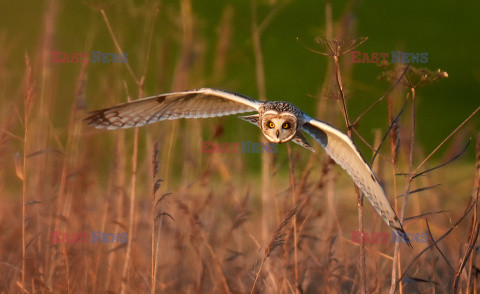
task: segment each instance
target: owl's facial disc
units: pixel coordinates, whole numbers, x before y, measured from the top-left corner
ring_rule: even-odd
[[[282,143],[286,142],[290,140],[295,136],[296,132],[296,117],[290,114],[265,113],[262,118],[262,131],[265,136],[270,142],[277,143]]]

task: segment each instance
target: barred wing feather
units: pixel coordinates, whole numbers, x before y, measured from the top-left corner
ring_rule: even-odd
[[[307,121],[302,128],[318,141],[334,161],[347,171],[357,185],[367,197],[373,206],[387,224],[391,227],[401,232],[405,232],[397,216],[383,190],[371,169],[348,136],[335,128],[324,122],[308,117]]]
[[[164,94],[157,96],[148,97],[131,102],[96,111],[86,118],[88,125],[101,129],[102,128],[112,129],[136,127],[155,122],[168,119],[189,118],[203,118],[230,115],[232,114],[257,111],[261,103],[257,101],[241,95],[229,92],[207,88],[203,88],[197,90]]]

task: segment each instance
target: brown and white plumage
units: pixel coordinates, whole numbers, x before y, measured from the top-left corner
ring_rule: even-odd
[[[260,107],[261,103],[255,100],[236,94],[214,89],[200,89],[191,91],[164,94],[145,98],[96,111],[86,119],[90,121],[89,125],[101,128],[114,129],[136,127],[155,122],[168,119],[189,118],[203,118],[230,115],[239,113],[256,111]]]
[[[135,127],[167,119],[188,118],[200,118],[222,116],[240,113],[257,111],[258,114],[240,117],[258,126],[269,141],[276,143],[283,143],[290,140],[310,150],[314,150],[303,135],[302,130],[308,133],[317,140],[335,162],[348,172],[356,184],[363,192],[386,223],[397,231],[404,232],[401,224],[374,174],[359,152],[350,138],[339,130],[324,122],[312,118],[305,114],[291,103],[278,101],[271,101],[261,102],[238,94],[215,89],[205,88],[195,90],[158,95],[96,111],[87,118],[91,127],[113,129]]]
[[[343,133],[326,123],[315,119],[310,118],[303,126],[303,129],[318,141],[334,161],[340,165],[352,178],[356,184],[363,192],[376,210],[388,225],[397,230],[403,232],[403,228],[382,188],[374,174],[349,137]]]

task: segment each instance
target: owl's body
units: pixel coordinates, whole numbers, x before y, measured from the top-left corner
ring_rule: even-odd
[[[266,138],[272,143],[283,143],[291,141],[315,152],[301,131],[307,132],[320,143],[333,160],[348,172],[358,187],[363,191],[374,207],[388,225],[404,234],[403,228],[376,177],[349,137],[327,123],[311,118],[291,103],[280,101],[258,101],[235,93],[214,89],[204,88],[196,90],[164,94],[141,99],[94,112],[87,119],[90,125],[99,128],[113,129],[135,127],[167,119],[215,117],[247,112],[258,112],[258,114],[239,117],[258,126]]]

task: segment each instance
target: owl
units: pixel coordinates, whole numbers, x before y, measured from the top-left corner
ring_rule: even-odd
[[[88,125],[100,129],[115,129],[136,127],[168,119],[216,117],[249,112],[258,112],[256,114],[239,117],[246,121],[258,126],[267,140],[273,143],[284,143],[290,141],[315,152],[305,137],[303,131],[307,133],[319,142],[332,159],[348,173],[386,223],[391,227],[405,235],[402,225],[387,198],[375,175],[352,141],[347,135],[325,122],[313,118],[307,115],[291,103],[279,101],[258,101],[236,93],[210,88],[204,88],[189,91],[170,93],[144,98],[131,102],[92,112],[90,116],[86,118]]]

